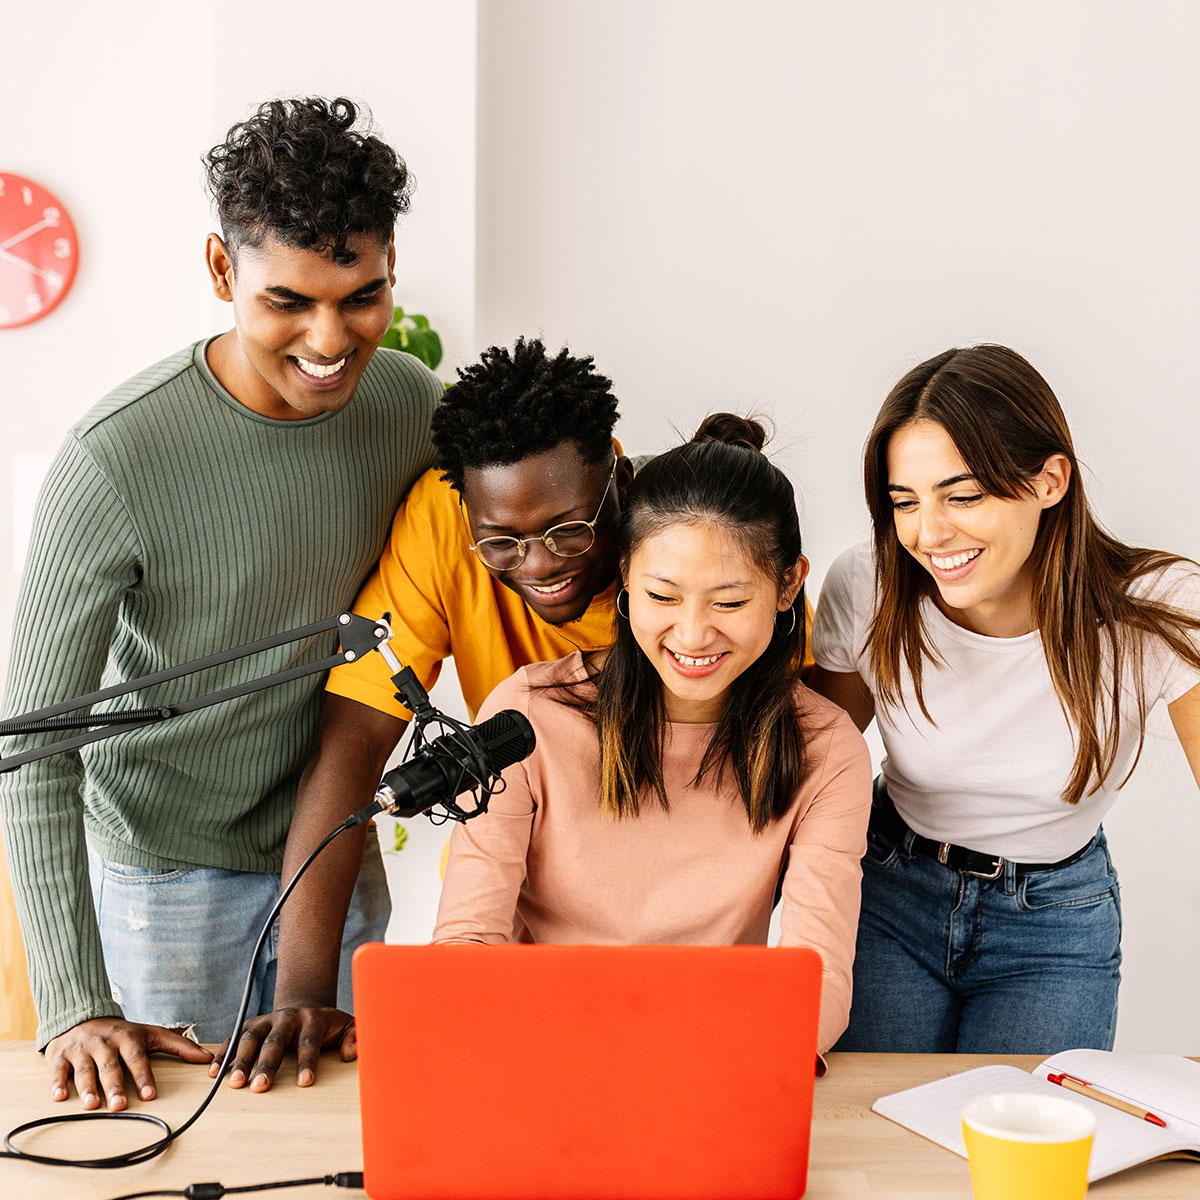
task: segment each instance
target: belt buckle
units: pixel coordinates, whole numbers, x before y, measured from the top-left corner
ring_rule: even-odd
[[[995,856],[995,868],[989,873],[964,868],[964,873],[977,877],[984,880],[995,880],[999,878],[1002,873],[1004,865],[1004,858],[1000,856]]]
[[[994,866],[990,873],[971,869],[967,867],[958,868],[964,873],[984,880],[993,881],[999,878],[1003,871],[1004,861],[1003,856],[994,856]],[[937,861],[943,865],[949,865],[948,859],[950,851],[954,848],[953,844],[943,842],[938,845],[936,856]]]

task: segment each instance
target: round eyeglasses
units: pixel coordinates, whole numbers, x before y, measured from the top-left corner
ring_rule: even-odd
[[[595,542],[595,528],[612,485],[618,460],[614,457],[611,471],[595,515],[591,521],[571,521],[553,526],[538,536],[549,551],[558,557],[569,558],[585,554]],[[471,542],[471,532],[460,495],[459,500],[460,513],[470,548],[485,567],[502,572],[517,568],[526,558],[528,539],[514,536],[498,536],[482,538],[475,542]]]

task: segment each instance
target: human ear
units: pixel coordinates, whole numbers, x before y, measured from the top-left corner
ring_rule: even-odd
[[[623,501],[626,493],[634,477],[634,471],[630,459],[623,455],[618,458],[615,475],[614,484],[619,503],[617,507],[623,507]]]
[[[800,556],[785,574],[784,583],[777,605],[778,611],[782,612],[792,607],[799,592],[808,574],[810,565],[806,557]]]
[[[1043,509],[1055,506],[1066,496],[1069,489],[1071,470],[1070,460],[1063,453],[1057,453],[1048,457],[1038,478],[1038,489]]]
[[[394,230],[388,240],[387,253],[387,260],[389,279],[389,286],[394,287],[396,282],[396,278],[394,269],[396,260],[395,241]]]
[[[206,263],[214,293],[218,299],[228,302],[232,302],[233,264],[228,249],[220,236],[211,232],[206,239]]]

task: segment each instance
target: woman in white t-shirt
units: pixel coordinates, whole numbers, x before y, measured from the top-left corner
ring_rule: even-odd
[[[1200,567],[1171,554],[1126,546],[1101,529],[1088,508],[1065,417],[1051,389],[1029,362],[1002,346],[949,350],[911,370],[888,395],[866,445],[864,474],[875,539],[838,557],[822,585],[814,629],[814,688],[844,705],[862,730],[875,718],[887,751],[871,817],[849,1027],[836,1049],[1046,1053],[1073,1046],[1112,1047],[1121,956],[1119,893],[1100,822],[1136,763],[1149,710],[1161,698],[1200,783]]]

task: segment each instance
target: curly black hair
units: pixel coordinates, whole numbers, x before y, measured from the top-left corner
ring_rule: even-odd
[[[310,97],[264,102],[250,119],[232,126],[224,142],[204,155],[207,186],[215,202],[225,241],[233,256],[238,245],[257,247],[268,233],[284,243],[320,253],[330,249],[338,265],[350,265],[357,256],[347,248],[348,237],[361,233],[375,234],[386,245],[399,214],[407,212],[413,181],[404,161],[391,147],[370,132],[370,114],[364,109],[366,130],[353,130],[359,111],[349,99]]]
[[[458,370],[458,379],[432,417],[432,434],[443,478],[462,494],[465,469],[512,464],[571,439],[586,463],[603,463],[612,455],[612,434],[619,411],[610,380],[596,372],[593,357],[573,357],[565,347],[550,359],[541,340],[518,338],[511,352],[507,347],[493,346],[483,352],[479,362]]]

